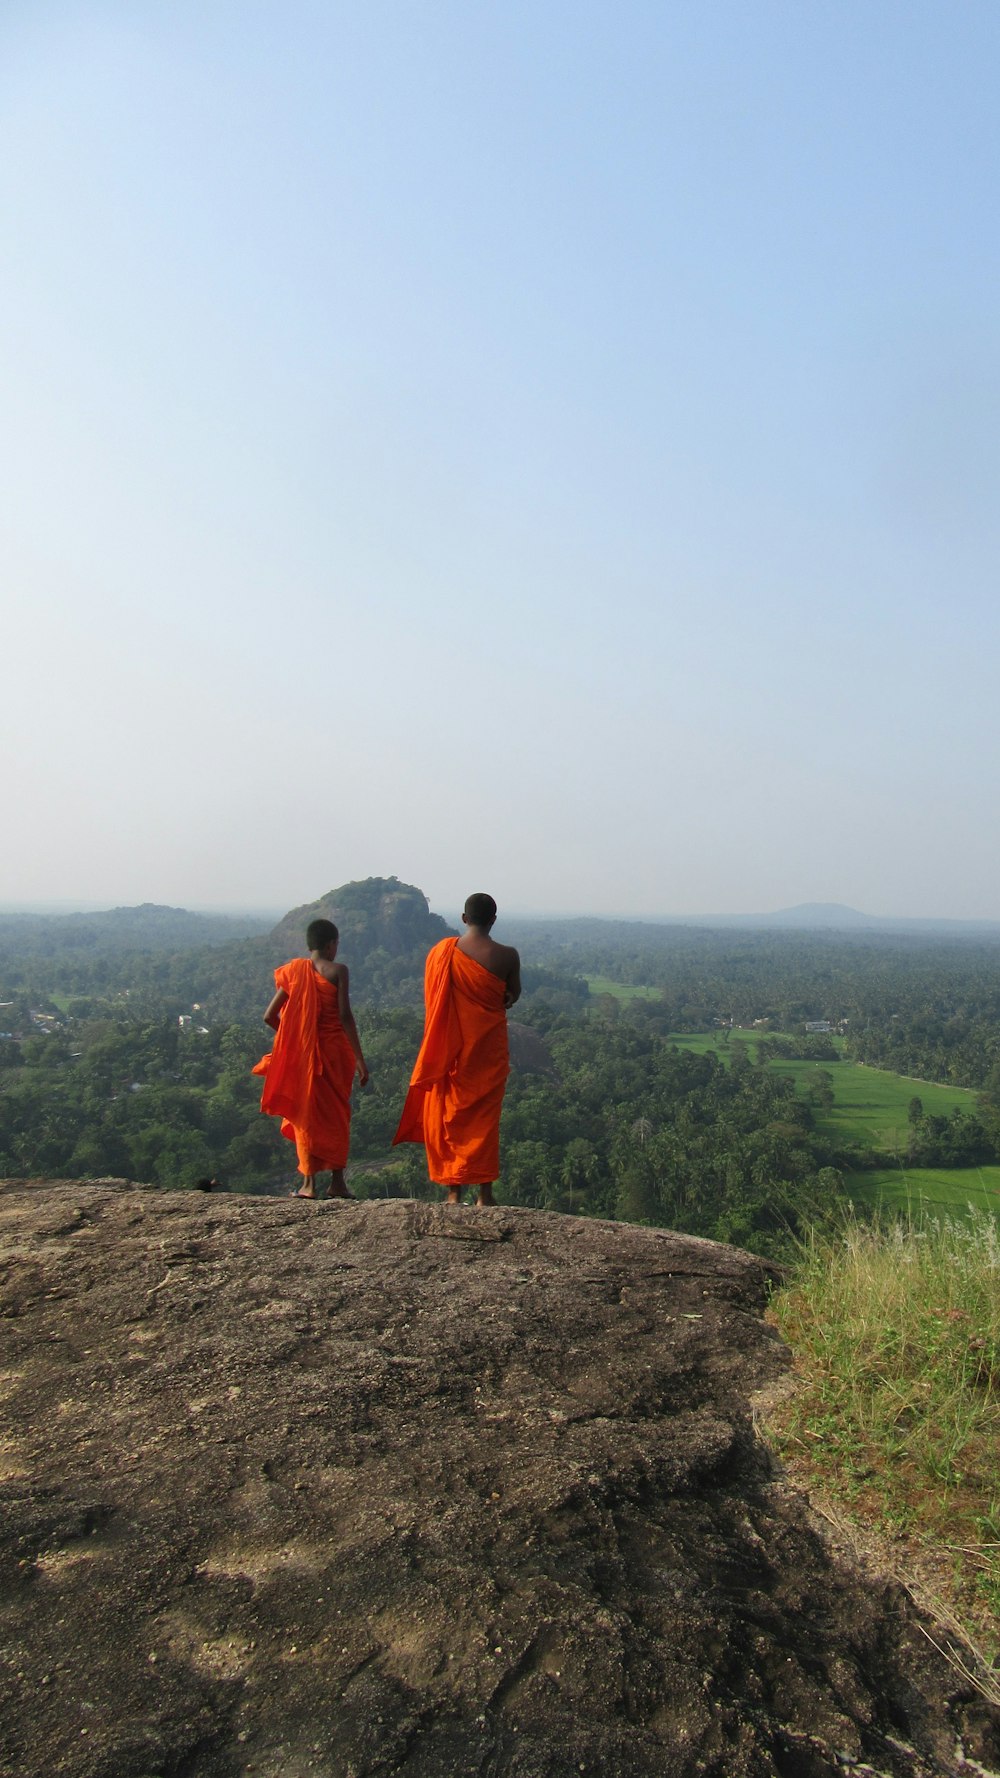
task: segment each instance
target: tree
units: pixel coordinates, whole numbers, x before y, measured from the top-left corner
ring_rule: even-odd
[[[828,1110],[834,1106],[835,1100],[833,1078],[827,1069],[817,1069],[813,1075],[812,1082],[811,1096],[814,1102],[823,1109]]]
[[[574,1208],[574,1194],[577,1200],[586,1196],[589,1188],[594,1182],[598,1173],[598,1158],[592,1143],[584,1138],[575,1138],[566,1145],[561,1170],[561,1182],[566,1192],[570,1213]]]
[[[648,1168],[634,1163],[622,1171],[617,1182],[615,1197],[615,1214],[620,1220],[642,1224],[648,1224],[656,1221],[656,1197]]]

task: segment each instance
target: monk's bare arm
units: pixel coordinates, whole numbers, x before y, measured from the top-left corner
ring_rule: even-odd
[[[342,1026],[356,1057],[360,1082],[362,1086],[366,1085],[369,1078],[369,1073],[362,1050],[349,998],[349,973],[346,965],[334,965],[336,972],[336,983],[338,994],[338,1007]]]
[[[284,989],[278,989],[263,1015],[264,1022],[275,1031],[279,1029],[281,1009],[289,997]]]
[[[506,983],[504,1001],[506,1008],[514,1005],[521,996],[522,989],[520,973],[520,960],[518,952],[512,949],[511,954],[512,960],[505,979]]]

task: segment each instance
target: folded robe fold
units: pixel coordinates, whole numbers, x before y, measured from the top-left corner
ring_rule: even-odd
[[[348,1159],[351,1115],[350,1095],[357,1063],[341,1023],[337,988],[320,974],[309,959],[294,959],[275,970],[275,983],[289,996],[282,1009],[273,1048],[251,1071],[265,1077],[261,1103],[263,1113],[282,1117],[281,1134],[296,1143],[299,1171],[306,1175],[343,1168]]]
[[[425,1031],[394,1143],[413,1142],[425,1144],[429,1176],[436,1183],[450,1186],[491,1184],[499,1175],[499,1124],[509,1064],[504,982],[459,949],[456,938],[444,939],[430,951],[425,968]]]

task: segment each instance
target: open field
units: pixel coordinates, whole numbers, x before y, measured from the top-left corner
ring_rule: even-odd
[[[627,1001],[635,998],[657,1000],[660,996],[660,990],[653,987],[625,984],[600,976],[584,976],[587,982],[592,996],[608,995],[618,1000]]]
[[[910,1080],[890,1072],[844,1061],[826,1065],[833,1082],[834,1104],[829,1112],[816,1112],[816,1126],[823,1134],[865,1142],[892,1155],[906,1145],[908,1130],[908,1106],[914,1095],[920,1097],[926,1114],[949,1116],[954,1109],[975,1113],[977,1096],[972,1090]],[[806,1062],[775,1062],[772,1069],[793,1079],[799,1093],[808,1091],[811,1076],[825,1064]]]
[[[892,1156],[906,1145],[909,1101],[918,1095],[928,1115],[948,1115],[956,1108],[973,1114],[978,1096],[973,1090],[913,1080],[893,1073],[841,1060],[837,1062],[777,1061],[770,1064],[771,1070],[793,1080],[797,1091],[805,1095],[817,1071],[824,1070],[831,1076],[835,1104],[828,1112],[816,1111],[816,1128],[832,1138],[863,1142]],[[715,1031],[710,1033],[674,1034],[671,1041],[702,1054],[712,1049],[724,1062],[740,1044],[756,1059],[756,1033]],[[845,1040],[833,1036],[834,1047],[842,1051]]]
[[[827,1112],[814,1108],[817,1129],[831,1138],[856,1142],[893,1156],[906,1145],[909,1100],[918,1095],[928,1115],[948,1115],[955,1108],[974,1113],[977,1096],[972,1090],[925,1082],[850,1062],[775,1061],[769,1067],[793,1080],[798,1092],[807,1095],[811,1076],[824,1068],[833,1082],[834,1106]],[[845,1187],[857,1204],[910,1213],[915,1220],[937,1216],[966,1217],[970,1205],[1000,1215],[1000,1166],[959,1169],[906,1168],[898,1161],[891,1167],[846,1175]],[[757,1038],[752,1032],[674,1033],[671,1041],[701,1054],[714,1051],[725,1063],[740,1045],[755,1059]],[[842,1052],[845,1040],[833,1036],[834,1046]]]
[[[1000,1165],[954,1169],[908,1168],[897,1167],[847,1175],[845,1181],[847,1190],[856,1202],[872,1208],[880,1207],[893,1212],[906,1212],[916,1224],[927,1217],[966,1216],[970,1205],[995,1214],[1000,1213]]]

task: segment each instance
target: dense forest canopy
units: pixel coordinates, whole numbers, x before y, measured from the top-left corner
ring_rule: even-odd
[[[235,940],[268,932],[274,923],[263,915],[203,914],[153,903],[104,911],[61,915],[22,913],[0,914],[0,957],[4,965],[15,959],[56,954],[62,959],[136,952],[165,952],[232,944]]]
[[[654,1222],[772,1250],[807,1215],[836,1197],[843,1171],[875,1163],[856,1147],[820,1135],[817,1116],[830,1092],[821,1070],[807,1096],[767,1064],[794,1055],[837,1069],[842,1054],[912,1075],[981,1089],[978,1115],[927,1116],[914,1094],[908,1152],[914,1164],[974,1165],[1000,1156],[1000,942],[864,932],[763,932],[593,921],[505,923],[501,936],[523,948],[525,993],[513,1029],[514,1066],[504,1111],[501,1189],[510,1201]],[[430,946],[449,930],[419,890],[391,878],[347,884],[302,907],[265,932],[238,921],[226,934],[181,910],[152,908],[0,923],[0,1174],[65,1176],[122,1175],[174,1186],[214,1174],[236,1189],[278,1189],[290,1176],[289,1148],[259,1111],[259,1087],[248,1071],[270,1040],[260,1021],[276,963],[304,949],[303,925],[319,912],[337,920],[373,1084],[357,1101],[352,1138],[353,1189],[407,1195],[427,1189],[422,1154],[389,1146],[419,1039],[423,961]],[[734,1042],[728,1060],[679,1048],[670,1036],[724,1027],[754,1031],[753,1052]],[[587,976],[653,991],[621,1000],[590,993]],[[831,1025],[841,1038],[805,1031],[813,1022]]]
[[[890,932],[772,932],[581,920],[507,923],[511,942],[523,944],[537,962],[578,973],[659,988],[659,1001],[646,1003],[646,1016],[661,1029],[701,1031],[722,1019],[747,1028],[761,1020],[784,1032],[816,1019],[846,1026],[850,1053],[858,1059],[924,1078],[975,1087],[993,1086],[1000,1053],[1000,934],[949,938]]]

